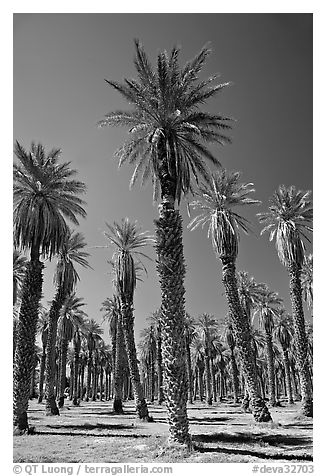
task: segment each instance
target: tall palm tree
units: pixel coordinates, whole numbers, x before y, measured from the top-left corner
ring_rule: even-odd
[[[44,375],[45,371],[46,351],[46,346],[47,342],[48,332],[49,312],[43,308],[40,312],[38,323],[38,332],[41,336],[42,348],[42,352],[40,365],[39,382],[39,390],[38,403],[41,403],[43,399],[43,395]]]
[[[182,196],[193,190],[193,181],[198,182],[198,176],[208,176],[205,160],[217,166],[218,161],[206,146],[205,142],[223,144],[231,141],[222,131],[230,129],[230,119],[219,114],[214,115],[199,110],[199,106],[217,94],[230,83],[216,84],[216,75],[199,82],[199,75],[211,51],[205,47],[190,61],[183,67],[179,67],[179,48],[173,48],[170,55],[165,51],[158,54],[156,72],[152,67],[142,46],[136,40],[136,51],[135,64],[138,75],[138,81],[126,79],[122,84],[112,81],[106,81],[132,105],[133,110],[110,112],[98,125],[103,126],[129,126],[130,139],[116,152],[121,164],[127,161],[136,165],[131,181],[131,185],[135,183],[138,176],[142,175],[142,182],[152,178],[155,199],[160,196],[159,219],[155,221],[157,242],[156,249],[158,257],[157,268],[161,284],[162,340],[162,351],[164,363],[165,398],[167,402],[170,440],[191,445],[186,407],[187,383],[186,369],[183,364],[185,351],[183,333],[185,309],[184,288],[185,269],[182,238],[182,221],[180,213],[175,207],[175,201],[179,204]]]
[[[149,397],[150,401],[154,403],[155,395],[155,380],[156,372],[155,365],[157,358],[157,334],[153,325],[151,325],[146,328],[142,330],[140,335],[141,339],[141,357],[144,364],[147,370]]]
[[[18,293],[22,284],[26,268],[26,264],[27,262],[26,257],[22,256],[15,248],[13,251],[13,305],[15,305],[17,301],[18,295]]]
[[[146,245],[152,244],[153,240],[146,232],[142,232],[135,223],[130,222],[128,218],[122,220],[121,225],[116,222],[112,225],[107,224],[108,231],[105,231],[105,236],[114,247],[113,259],[114,281],[121,307],[121,316],[125,342],[128,358],[129,367],[134,393],[136,409],[139,418],[149,420],[148,410],[140,380],[134,334],[134,325],[133,302],[137,279],[136,275],[137,271],[137,265],[135,259],[145,257],[149,258],[141,251]],[[140,260],[138,266],[143,266]]]
[[[274,335],[279,343],[282,349],[285,375],[286,387],[288,401],[289,405],[294,403],[293,399],[291,379],[289,359],[289,352],[291,344],[293,331],[292,330],[292,325],[290,317],[284,311],[279,315],[274,328]]]
[[[65,217],[78,226],[77,216],[85,217],[86,213],[83,207],[84,202],[78,195],[85,192],[85,184],[75,180],[76,171],[70,168],[70,162],[59,163],[60,149],[54,149],[47,154],[41,144],[32,144],[29,154],[17,141],[15,147],[15,155],[17,160],[14,164],[14,246],[20,250],[29,251],[30,258],[26,266],[26,270],[22,288],[22,294],[18,328],[17,345],[15,354],[14,373],[14,430],[17,434],[28,431],[28,420],[27,416],[30,374],[32,370],[38,313],[42,292],[42,278],[43,263],[39,260],[42,256],[50,259],[60,251],[67,229]]]
[[[278,294],[269,290],[266,285],[265,293],[261,297],[260,301],[256,305],[256,309],[254,315],[258,315],[259,323],[264,332],[266,347],[267,368],[268,374],[268,384],[269,402],[271,406],[276,406],[275,387],[275,369],[274,364],[273,341],[273,335],[274,321],[280,312],[280,307],[284,301],[278,296]]]
[[[49,313],[49,320],[47,344],[46,355],[46,414],[51,415],[58,415],[59,411],[56,403],[54,390],[55,378],[55,356],[57,333],[57,326],[61,308],[66,299],[73,291],[79,278],[79,276],[75,268],[75,263],[85,268],[90,268],[86,258],[90,255],[85,250],[86,243],[81,233],[68,230],[59,253],[54,280],[56,287],[56,293],[52,302]]]
[[[250,396],[254,418],[258,421],[271,421],[271,416],[260,394],[257,379],[256,370],[250,338],[248,319],[240,302],[236,274],[236,259],[238,254],[239,236],[239,229],[246,233],[249,233],[248,221],[233,210],[236,206],[253,205],[259,203],[248,195],[253,192],[252,183],[244,184],[239,182],[240,172],[227,172],[224,168],[213,174],[206,184],[201,186],[198,193],[200,199],[191,203],[193,209],[198,209],[202,212],[192,220],[188,227],[194,229],[201,225],[208,225],[208,236],[211,237],[213,248],[222,263],[222,278],[228,303],[232,327],[242,363],[242,368]]]
[[[305,257],[302,268],[301,278],[302,294],[304,300],[309,308],[312,310],[313,304],[313,255],[309,253],[309,255]]]
[[[81,326],[87,314],[82,309],[85,304],[82,298],[78,298],[75,293],[71,293],[66,299],[61,309],[58,325],[59,342],[60,350],[59,377],[58,379],[59,383],[59,390],[58,394],[59,398],[59,402],[58,406],[61,407],[64,405],[64,393],[66,386],[66,374],[67,358],[69,342],[72,340],[75,328]]]
[[[302,401],[302,411],[305,416],[313,416],[312,390],[310,382],[308,360],[308,344],[306,332],[302,299],[302,293],[301,276],[305,253],[304,239],[310,241],[306,233],[312,232],[313,210],[309,192],[298,191],[294,186],[286,187],[282,184],[270,199],[269,211],[258,214],[259,221],[267,226],[262,229],[261,234],[269,232],[271,241],[275,238],[276,247],[280,261],[288,270],[290,281],[290,291],[297,362],[300,378]]]

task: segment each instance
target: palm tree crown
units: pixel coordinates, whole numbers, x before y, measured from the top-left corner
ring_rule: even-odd
[[[211,237],[213,248],[221,256],[231,256],[235,258],[238,254],[239,228],[246,233],[249,233],[248,220],[234,211],[233,208],[238,206],[258,204],[261,202],[249,197],[249,194],[255,191],[252,187],[252,183],[243,184],[239,182],[240,172],[229,172],[222,168],[221,170],[213,174],[211,178],[204,184],[200,186],[198,194],[201,198],[189,204],[195,209],[199,209],[202,212],[192,220],[188,226],[189,229],[194,229],[201,225],[203,227],[208,223],[208,237]]]
[[[147,270],[140,259],[143,257],[150,258],[140,250],[145,246],[154,242],[153,238],[146,232],[142,232],[136,223],[130,222],[128,218],[123,218],[121,225],[116,222],[112,225],[107,224],[108,230],[104,232],[104,235],[115,248],[112,261],[110,262],[113,266],[115,277],[115,283],[119,292],[128,295],[133,295],[136,286],[137,276],[137,272],[141,269]],[[139,259],[135,263],[135,258]]]
[[[31,249],[36,248],[37,252],[51,257],[59,252],[64,238],[67,232],[66,218],[78,226],[77,215],[85,217],[86,213],[83,207],[85,203],[78,195],[85,192],[86,188],[84,183],[75,180],[76,170],[71,169],[69,161],[59,165],[60,149],[53,149],[47,155],[42,144],[35,145],[33,142],[29,154],[17,141],[15,147],[15,154],[18,162],[14,164],[14,240],[16,247],[23,249]]]
[[[24,278],[27,261],[25,257],[20,254],[15,248],[13,251],[13,303],[15,306],[18,296],[19,290]]]
[[[198,107],[224,88],[230,83],[214,84],[218,76],[214,75],[205,80],[199,81],[199,75],[210,53],[206,46],[189,62],[183,68],[179,66],[179,48],[173,48],[170,55],[165,51],[158,54],[156,72],[152,67],[142,46],[135,40],[136,51],[135,64],[138,75],[138,80],[126,79],[124,83],[105,80],[108,84],[118,91],[134,108],[130,111],[117,111],[107,114],[104,120],[99,122],[99,126],[129,126],[130,139],[116,152],[121,164],[128,160],[130,164],[136,164],[131,181],[131,186],[141,173],[143,183],[152,176],[156,200],[160,186],[162,195],[169,195],[180,202],[181,196],[191,190],[191,176],[198,182],[198,175],[207,176],[207,171],[203,158],[215,164],[220,164],[206,146],[204,142],[215,142],[223,144],[231,140],[220,131],[230,129],[230,118],[199,111]]]
[[[303,238],[310,242],[309,238],[307,237],[306,232],[312,232],[311,224],[313,217],[313,211],[312,204],[310,200],[310,191],[305,192],[298,190],[293,186],[287,188],[282,184],[274,194],[270,200],[269,211],[257,215],[260,222],[266,224],[261,233],[270,232],[270,242],[275,238],[275,243],[279,258],[282,264],[286,266],[294,264],[302,266],[304,260],[305,244],[304,246]]]
[[[78,232],[74,232],[68,229],[60,249],[56,271],[54,277],[54,282],[59,288],[63,290],[65,295],[71,294],[79,278],[79,276],[75,268],[74,264],[77,263],[85,268],[91,268],[87,260],[89,253],[84,250],[86,243],[82,234]]]

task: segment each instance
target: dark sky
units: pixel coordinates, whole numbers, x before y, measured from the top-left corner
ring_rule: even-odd
[[[132,169],[127,166],[118,170],[113,154],[127,136],[124,129],[98,129],[95,124],[109,111],[129,108],[123,99],[105,83],[104,77],[119,81],[126,77],[135,77],[133,39],[140,38],[151,60],[155,62],[157,52],[162,49],[170,50],[176,44],[182,46],[181,63],[191,58],[209,41],[213,51],[203,72],[204,77],[219,71],[221,82],[232,81],[233,85],[208,102],[206,108],[213,113],[220,112],[238,119],[232,132],[233,143],[222,148],[214,146],[212,150],[227,169],[243,171],[243,181],[255,183],[256,197],[264,203],[255,209],[243,210],[246,217],[252,220],[253,235],[241,239],[237,270],[246,270],[260,282],[264,282],[282,295],[289,310],[287,274],[267,236],[259,237],[260,228],[254,213],[267,209],[268,199],[279,184],[292,185],[305,190],[312,189],[312,124],[312,14],[55,14],[14,14],[14,137],[28,149],[32,141],[40,142],[47,148],[62,147],[62,158],[79,171],[79,178],[87,183],[87,219],[81,221],[80,227],[90,247],[107,243],[102,233],[106,223],[127,216],[142,225],[144,229],[154,232],[153,219],[157,217],[157,208],[152,203],[150,186],[142,190],[138,184],[129,192],[129,185]],[[226,303],[221,283],[221,268],[202,229],[190,232],[185,227],[190,222],[183,203],[185,257],[187,265],[186,290],[186,309],[195,316],[203,312],[213,313],[217,319],[223,319],[226,312]],[[107,261],[110,255],[107,249],[90,249],[92,270],[81,270],[77,293],[86,299],[89,317],[101,321],[100,307],[103,300],[113,294]],[[136,332],[138,336],[146,317],[160,305],[160,292],[154,263],[148,263],[149,277],[138,285],[135,298]],[[49,264],[45,273],[44,294],[47,301],[55,294],[52,283],[53,264]],[[147,251],[154,258],[154,250]]]

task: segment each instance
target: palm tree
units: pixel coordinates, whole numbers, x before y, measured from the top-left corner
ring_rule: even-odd
[[[191,360],[191,346],[192,342],[196,335],[195,320],[190,314],[186,312],[185,317],[185,336],[186,356],[186,360],[188,380],[188,403],[193,403],[193,374]]]
[[[84,203],[78,195],[85,192],[85,184],[72,178],[76,173],[68,162],[59,164],[60,150],[55,148],[47,154],[41,144],[32,144],[29,154],[17,141],[14,148],[17,161],[14,165],[14,246],[20,250],[29,251],[30,258],[27,264],[23,283],[14,369],[14,431],[18,434],[28,430],[28,423],[27,414],[30,376],[32,369],[39,307],[42,293],[42,276],[43,264],[40,260],[41,256],[51,258],[60,251],[65,236],[67,232],[66,218],[78,225],[77,215],[85,217],[86,213],[82,206]]]
[[[54,387],[55,379],[55,352],[57,333],[57,326],[61,308],[66,299],[73,291],[79,278],[79,276],[75,268],[75,263],[86,268],[90,268],[86,258],[90,255],[85,250],[86,243],[81,233],[68,230],[59,253],[56,270],[54,278],[54,283],[56,286],[56,293],[51,305],[49,316],[48,336],[46,354],[46,415],[58,415],[59,411],[55,399]]]
[[[82,298],[78,298],[75,293],[71,293],[66,299],[61,309],[58,325],[59,342],[60,350],[59,377],[58,379],[59,383],[59,401],[58,405],[60,409],[64,404],[64,394],[66,386],[66,376],[67,356],[69,343],[73,337],[75,328],[81,326],[87,314],[82,309],[85,304]]]
[[[239,374],[236,361],[235,354],[235,340],[234,335],[230,321],[229,314],[225,324],[223,335],[222,334],[223,339],[229,348],[230,352],[231,377],[232,378],[233,392],[234,403],[238,403],[239,395],[239,379],[238,374]]]
[[[193,230],[202,224],[202,228],[208,223],[208,234],[211,238],[214,251],[219,257],[222,263],[223,282],[228,303],[231,322],[235,337],[236,345],[239,351],[243,371],[250,396],[255,421],[267,421],[271,420],[270,414],[260,394],[258,386],[255,363],[251,344],[248,319],[240,302],[236,274],[236,259],[238,254],[239,234],[239,229],[247,233],[249,232],[248,221],[232,209],[237,206],[252,205],[260,203],[248,196],[253,192],[252,184],[243,184],[239,182],[240,172],[228,172],[223,168],[217,173],[213,174],[206,184],[201,186],[198,193],[200,199],[191,203],[193,209],[200,209],[201,213],[192,220],[188,227]]]
[[[157,374],[158,399],[158,404],[161,405],[164,399],[163,388],[163,373],[162,350],[162,329],[161,314],[160,310],[156,310],[149,317],[149,322],[151,322],[154,328],[155,332],[156,352]]]
[[[302,268],[301,278],[301,282],[303,299],[307,304],[307,305],[312,311],[313,303],[313,256],[314,255],[310,254],[305,257]]]
[[[27,262],[26,258],[19,253],[20,252],[15,249],[13,251],[13,305],[15,305],[17,301],[18,295],[19,290],[20,290],[23,280],[25,272],[26,266],[26,262]]]
[[[125,342],[128,358],[129,368],[134,392],[136,411],[139,417],[145,420],[149,420],[148,409],[141,384],[140,379],[134,335],[134,325],[133,302],[134,294],[137,280],[136,276],[137,270],[137,266],[144,268],[141,262],[135,263],[135,258],[144,257],[148,257],[140,250],[154,241],[146,232],[142,232],[135,223],[130,222],[128,218],[124,218],[120,226],[116,221],[113,225],[107,224],[108,231],[104,233],[106,237],[114,247],[113,259],[114,281],[117,293],[120,300],[122,324]]]
[[[179,66],[179,48],[173,48],[169,57],[166,51],[158,54],[156,72],[152,67],[142,46],[136,40],[136,54],[135,63],[138,75],[138,81],[126,79],[122,84],[112,81],[106,82],[120,93],[134,108],[129,112],[117,111],[109,113],[98,125],[103,126],[129,126],[130,139],[116,152],[121,164],[127,161],[136,165],[131,181],[131,186],[141,174],[143,184],[147,179],[152,178],[155,200],[160,194],[159,219],[155,221],[157,242],[156,249],[158,257],[157,268],[161,285],[162,339],[162,353],[165,364],[164,369],[165,393],[167,403],[170,440],[191,445],[186,407],[187,383],[186,370],[183,364],[185,351],[183,335],[185,309],[184,288],[185,269],[182,238],[182,220],[179,211],[175,207],[175,201],[179,204],[182,196],[193,190],[193,178],[197,183],[199,176],[208,176],[205,160],[217,166],[218,161],[206,146],[205,142],[224,144],[231,141],[222,132],[231,128],[229,118],[200,111],[199,106],[218,93],[230,83],[215,84],[217,75],[199,82],[199,75],[210,53],[206,46],[190,61],[183,67]]]
[[[196,328],[197,326],[199,336],[202,338],[205,354],[205,359],[204,357],[205,365],[206,391],[206,401],[208,405],[212,405],[212,370],[211,365],[212,341],[214,332],[216,332],[217,328],[217,324],[215,319],[212,315],[205,313],[201,314],[196,321]]]
[[[41,309],[38,322],[38,332],[41,336],[42,347],[42,351],[40,367],[39,380],[39,390],[38,403],[41,403],[43,399],[43,393],[44,375],[45,371],[46,351],[46,346],[48,334],[48,330],[49,312],[45,309]]]
[[[268,384],[269,402],[271,406],[276,406],[275,389],[275,369],[274,364],[273,341],[273,336],[274,320],[279,314],[283,300],[275,292],[271,292],[266,285],[265,293],[256,305],[256,309],[254,315],[258,315],[260,325],[264,332],[266,347],[267,368],[268,374]]]
[[[290,291],[297,362],[299,372],[302,400],[302,411],[305,416],[313,416],[312,390],[310,380],[308,364],[308,344],[306,332],[302,299],[301,273],[304,261],[305,249],[303,239],[310,241],[306,234],[313,231],[311,226],[313,215],[312,204],[310,200],[310,192],[297,191],[294,186],[286,187],[282,184],[271,198],[268,212],[258,214],[259,221],[266,225],[260,233],[270,232],[270,242],[275,238],[276,247],[280,261],[288,270],[290,281]]]
[[[157,336],[154,325],[150,325],[150,326],[142,330],[140,335],[141,339],[141,357],[144,364],[147,370],[149,397],[150,401],[154,403],[155,395],[155,378],[156,374],[155,369],[155,363],[157,359]]]
[[[86,395],[86,401],[88,401],[91,395],[91,379],[92,373],[94,376],[93,369],[93,360],[94,352],[98,346],[102,341],[103,330],[98,322],[93,319],[89,319],[91,320],[86,321],[84,326],[85,328],[85,333],[87,345],[88,354],[87,363],[87,372]]]
[[[279,316],[275,324],[274,331],[274,335],[278,341],[282,349],[285,375],[287,396],[289,404],[294,404],[293,400],[291,379],[289,359],[289,352],[291,344],[292,336],[292,325],[291,321],[290,316],[283,311]]]

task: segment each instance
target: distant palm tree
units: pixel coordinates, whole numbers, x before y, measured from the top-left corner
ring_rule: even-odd
[[[280,314],[275,324],[274,331],[274,335],[278,341],[282,349],[285,375],[286,387],[288,402],[290,404],[294,404],[293,399],[291,379],[289,359],[289,352],[293,333],[291,320],[289,315],[288,315],[284,312]]]
[[[46,346],[48,334],[48,330],[49,312],[43,308],[40,312],[38,323],[38,333],[41,337],[42,347],[42,351],[40,367],[39,380],[39,390],[38,403],[41,403],[43,399],[43,394],[44,376],[45,370],[46,350]]]
[[[164,399],[163,386],[163,372],[162,349],[162,329],[161,314],[160,310],[155,311],[149,316],[148,321],[151,322],[154,328],[155,332],[156,352],[157,374],[158,399],[158,404],[161,405]]]
[[[69,344],[73,337],[75,328],[80,326],[83,322],[87,314],[82,309],[85,304],[82,298],[78,298],[75,293],[71,293],[66,299],[60,311],[60,316],[58,324],[58,328],[60,351],[59,378],[59,407],[64,406],[64,394],[66,386],[66,372],[68,348]]]
[[[259,391],[256,370],[249,332],[248,319],[240,302],[236,274],[236,260],[238,253],[239,229],[248,234],[248,221],[233,210],[236,206],[253,205],[259,203],[248,195],[253,192],[252,184],[244,184],[239,182],[240,172],[227,172],[224,168],[218,172],[213,174],[207,183],[201,186],[198,193],[200,199],[191,203],[193,209],[200,209],[201,213],[192,220],[188,227],[194,229],[201,225],[208,225],[208,234],[211,238],[214,250],[222,262],[222,278],[226,293],[232,327],[242,363],[242,368],[250,396],[254,418],[258,421],[268,421],[272,419]]]
[[[196,328],[197,326],[199,336],[202,338],[205,354],[205,359],[204,357],[205,365],[206,393],[206,401],[208,405],[212,405],[212,370],[211,365],[212,355],[212,344],[213,336],[217,329],[217,324],[215,318],[211,315],[206,313],[202,313],[196,321]]]
[[[231,376],[233,388],[233,392],[234,403],[238,403],[239,395],[239,374],[235,356],[235,339],[230,320],[228,315],[224,328],[224,331],[222,337],[225,342],[230,350],[230,354]]]
[[[193,190],[193,181],[198,182],[198,177],[210,175],[204,161],[219,165],[218,161],[206,146],[205,142],[224,144],[231,141],[222,131],[230,129],[230,119],[219,114],[214,115],[198,110],[201,105],[224,89],[229,83],[215,84],[217,76],[213,76],[199,82],[199,75],[210,53],[209,49],[205,47],[190,61],[182,69],[179,65],[179,48],[173,48],[170,57],[165,51],[158,54],[156,72],[152,67],[142,46],[136,40],[136,54],[135,63],[138,75],[138,81],[126,79],[124,85],[111,80],[106,82],[120,93],[134,107],[130,112],[117,111],[107,114],[99,126],[129,126],[130,138],[117,153],[121,164],[127,161],[136,165],[131,181],[131,185],[135,182],[138,176],[142,175],[142,182],[152,178],[155,200],[160,194],[159,218],[156,222],[157,250],[157,270],[160,278],[162,301],[161,305],[162,319],[162,351],[165,364],[164,368],[165,396],[167,402],[170,440],[191,445],[189,431],[186,405],[187,391],[187,381],[186,370],[183,364],[185,351],[183,335],[185,308],[184,303],[184,285],[185,269],[182,238],[182,220],[179,211],[175,209],[175,202],[180,203],[182,196]]]
[[[185,317],[185,335],[186,355],[186,359],[188,379],[188,403],[193,403],[193,375],[191,359],[191,345],[196,335],[195,320],[190,314],[186,312]]]
[[[90,319],[84,323],[85,331],[85,335],[87,346],[88,355],[87,360],[87,372],[86,395],[86,401],[88,401],[91,396],[91,383],[92,375],[94,377],[94,353],[99,345],[103,340],[101,336],[103,335],[103,330],[99,323],[93,319]]]
[[[24,256],[22,256],[15,248],[13,251],[13,305],[15,305],[17,301],[18,293],[24,278],[26,268],[27,260]]]
[[[266,225],[260,233],[270,232],[270,242],[275,238],[276,247],[280,261],[287,268],[290,279],[290,294],[291,300],[297,363],[299,372],[302,400],[302,411],[305,416],[313,416],[312,391],[308,363],[308,346],[303,309],[301,277],[305,254],[304,238],[310,241],[306,234],[312,232],[312,226],[313,211],[309,192],[298,191],[294,186],[286,187],[282,184],[271,198],[268,212],[258,214],[259,221]]]
[[[312,311],[313,303],[313,256],[314,255],[310,254],[305,257],[302,268],[301,278],[301,282],[303,299],[307,304],[307,305]]]
[[[38,313],[42,292],[42,276],[43,264],[40,260],[41,256],[50,258],[59,252],[67,231],[66,218],[78,225],[77,215],[85,217],[86,213],[83,207],[84,203],[78,195],[85,192],[85,184],[72,178],[77,172],[70,168],[70,162],[59,164],[60,150],[55,148],[47,154],[41,144],[32,144],[29,154],[17,141],[14,148],[17,161],[14,165],[14,244],[17,249],[30,252],[30,259],[26,266],[26,270],[22,288],[22,292],[14,370],[14,431],[18,434],[28,430],[28,421],[27,416],[30,376],[33,366],[33,359],[37,325]]]
[[[49,316],[48,337],[47,341],[46,358],[46,415],[58,415],[59,411],[55,399],[54,387],[55,383],[55,357],[57,334],[57,327],[60,311],[66,299],[73,291],[79,278],[79,276],[75,268],[75,263],[85,268],[90,268],[87,259],[90,254],[85,251],[86,243],[81,233],[68,230],[59,253],[54,279],[54,283],[56,286],[56,293],[50,307]]]
[[[137,271],[137,265],[143,267],[141,261],[135,262],[137,258],[147,257],[141,250],[147,245],[151,244],[153,240],[146,232],[142,232],[135,223],[130,222],[128,218],[122,220],[121,225],[116,222],[112,225],[107,224],[108,231],[104,233],[106,237],[114,247],[113,259],[114,281],[116,289],[120,302],[122,323],[131,379],[134,392],[136,411],[140,419],[149,420],[148,410],[140,380],[134,334],[134,325],[133,302],[137,279],[136,275]]]
[[[276,292],[271,292],[266,285],[265,293],[256,305],[256,309],[254,315],[258,315],[259,323],[264,332],[266,347],[266,353],[268,377],[268,384],[269,402],[271,406],[276,406],[275,385],[275,369],[274,364],[273,341],[273,331],[275,318],[279,315],[283,301]]]
[[[141,358],[147,370],[147,378],[148,376],[147,385],[149,398],[151,402],[154,402],[155,396],[155,365],[157,358],[157,336],[154,325],[151,325],[146,328],[142,330],[140,335],[141,339],[140,347],[141,349]]]

